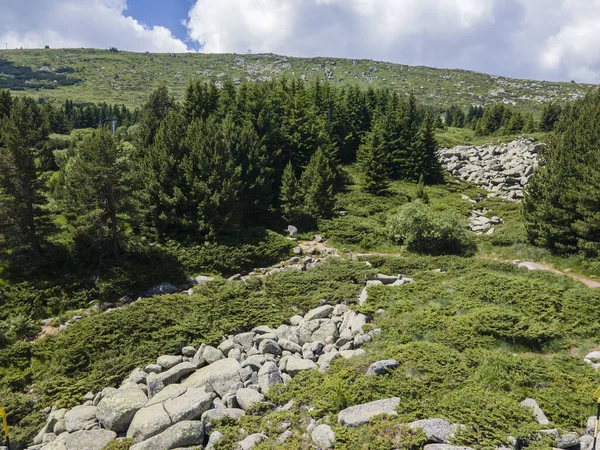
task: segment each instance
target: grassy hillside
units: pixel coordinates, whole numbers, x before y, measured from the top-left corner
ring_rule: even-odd
[[[129,106],[139,106],[147,99],[150,92],[162,83],[167,85],[176,98],[181,99],[189,81],[198,78],[219,81],[230,76],[234,81],[265,80],[280,76],[329,79],[334,82],[372,86],[390,86],[402,92],[413,90],[423,103],[443,107],[453,104],[468,106],[472,104],[487,105],[500,102],[528,111],[537,111],[541,104],[550,101],[566,102],[581,97],[595,86],[591,85],[513,79],[468,71],[410,66],[369,60],[354,60],[334,58],[296,58],[267,54],[151,54],[124,52],[114,53],[106,50],[78,49],[40,50],[9,50],[0,52],[0,89],[8,88],[53,102],[61,102],[68,98],[78,102],[92,102],[123,103]]]

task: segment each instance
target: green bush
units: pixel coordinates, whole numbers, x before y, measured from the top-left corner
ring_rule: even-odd
[[[475,249],[474,241],[469,236],[465,227],[455,215],[449,212],[436,213],[422,201],[418,200],[403,206],[398,213],[390,217],[388,221],[388,231],[390,239],[397,243],[404,243],[409,251],[434,255],[447,254],[468,255],[474,253]]]

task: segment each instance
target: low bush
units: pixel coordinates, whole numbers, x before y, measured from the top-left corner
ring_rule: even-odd
[[[421,201],[417,200],[403,206],[397,214],[391,216],[388,221],[388,231],[390,239],[399,244],[405,244],[407,249],[415,252],[435,255],[444,254],[472,255],[476,249],[474,242],[469,236],[463,223],[453,213],[447,212],[437,213]]]

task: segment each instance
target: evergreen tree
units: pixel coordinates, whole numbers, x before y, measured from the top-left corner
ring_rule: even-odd
[[[597,199],[600,187],[600,93],[596,92],[567,107],[556,124],[555,135],[550,138],[548,147],[540,154],[540,166],[525,191],[523,209],[528,236],[532,243],[549,248],[556,253],[574,253],[579,252],[586,257],[598,257],[600,253],[600,204]]]
[[[35,264],[40,264],[42,251],[38,229],[39,220],[41,215],[40,206],[45,202],[42,194],[43,184],[36,161],[43,144],[49,133],[41,109],[31,97],[13,99],[8,116],[0,121],[0,211],[0,224],[5,243],[14,249],[25,248],[29,250]]]
[[[334,192],[335,176],[331,168],[330,163],[322,149],[318,148],[312,156],[306,169],[303,173],[301,179],[301,184],[304,201],[303,213],[310,219],[314,220],[331,217],[335,204]]]
[[[525,116],[524,120],[523,131],[525,133],[534,133],[537,131],[537,127],[532,113],[527,113]]]
[[[85,138],[77,152],[62,169],[64,184],[61,190],[55,193],[64,207],[67,217],[76,230],[76,236],[82,240],[84,245],[90,244],[102,254],[108,254],[119,260],[123,250],[121,238],[122,228],[121,224],[122,214],[130,212],[131,188],[128,182],[127,173],[130,169],[130,163],[122,147],[118,145],[108,129],[101,127]]]
[[[511,117],[506,126],[506,133],[511,134],[516,134],[522,132],[525,124],[525,120],[523,116],[520,112],[513,112]]]
[[[154,139],[162,121],[165,119],[170,111],[174,106],[174,100],[170,97],[166,86],[161,86],[151,94],[149,99],[142,109],[141,118],[141,130],[140,135],[139,150],[145,149],[154,143]]]
[[[12,98],[9,90],[0,90],[0,120],[9,116],[12,105]]]
[[[553,131],[562,111],[561,105],[551,102],[544,106],[540,119],[539,127],[541,131],[548,132]]]
[[[418,140],[416,146],[419,155],[416,159],[419,163],[416,170],[411,177],[412,181],[422,180],[428,184],[439,183],[443,181],[443,171],[438,158],[437,149],[438,145],[435,137],[434,122],[431,115],[427,115],[423,121],[418,136]]]
[[[297,223],[302,215],[303,205],[302,191],[293,169],[291,162],[289,162],[286,166],[283,174],[282,181],[280,198],[282,218],[289,223]]]
[[[363,173],[365,184],[365,190],[374,194],[379,194],[386,190],[388,185],[387,178],[387,164],[385,150],[385,135],[382,121],[379,120],[374,123],[373,128],[365,137],[358,151],[358,163]]]

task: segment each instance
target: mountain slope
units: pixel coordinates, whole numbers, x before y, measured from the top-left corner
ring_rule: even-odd
[[[485,105],[502,102],[524,110],[536,111],[543,103],[550,101],[566,102],[581,97],[596,85],[525,80],[520,80],[461,70],[428,68],[373,61],[332,58],[297,58],[267,54],[150,54],[87,49],[8,50],[0,52],[0,89],[9,88],[17,92],[38,96],[48,101],[63,101],[68,98],[78,102],[94,102],[123,103],[129,106],[139,106],[146,100],[150,92],[162,83],[166,84],[177,98],[181,98],[189,81],[197,78],[220,81],[230,76],[235,82],[247,80],[267,80],[281,76],[311,79],[318,77],[335,82],[365,86],[392,86],[400,92],[414,91],[423,103],[443,107],[454,104],[466,107],[472,104]]]

